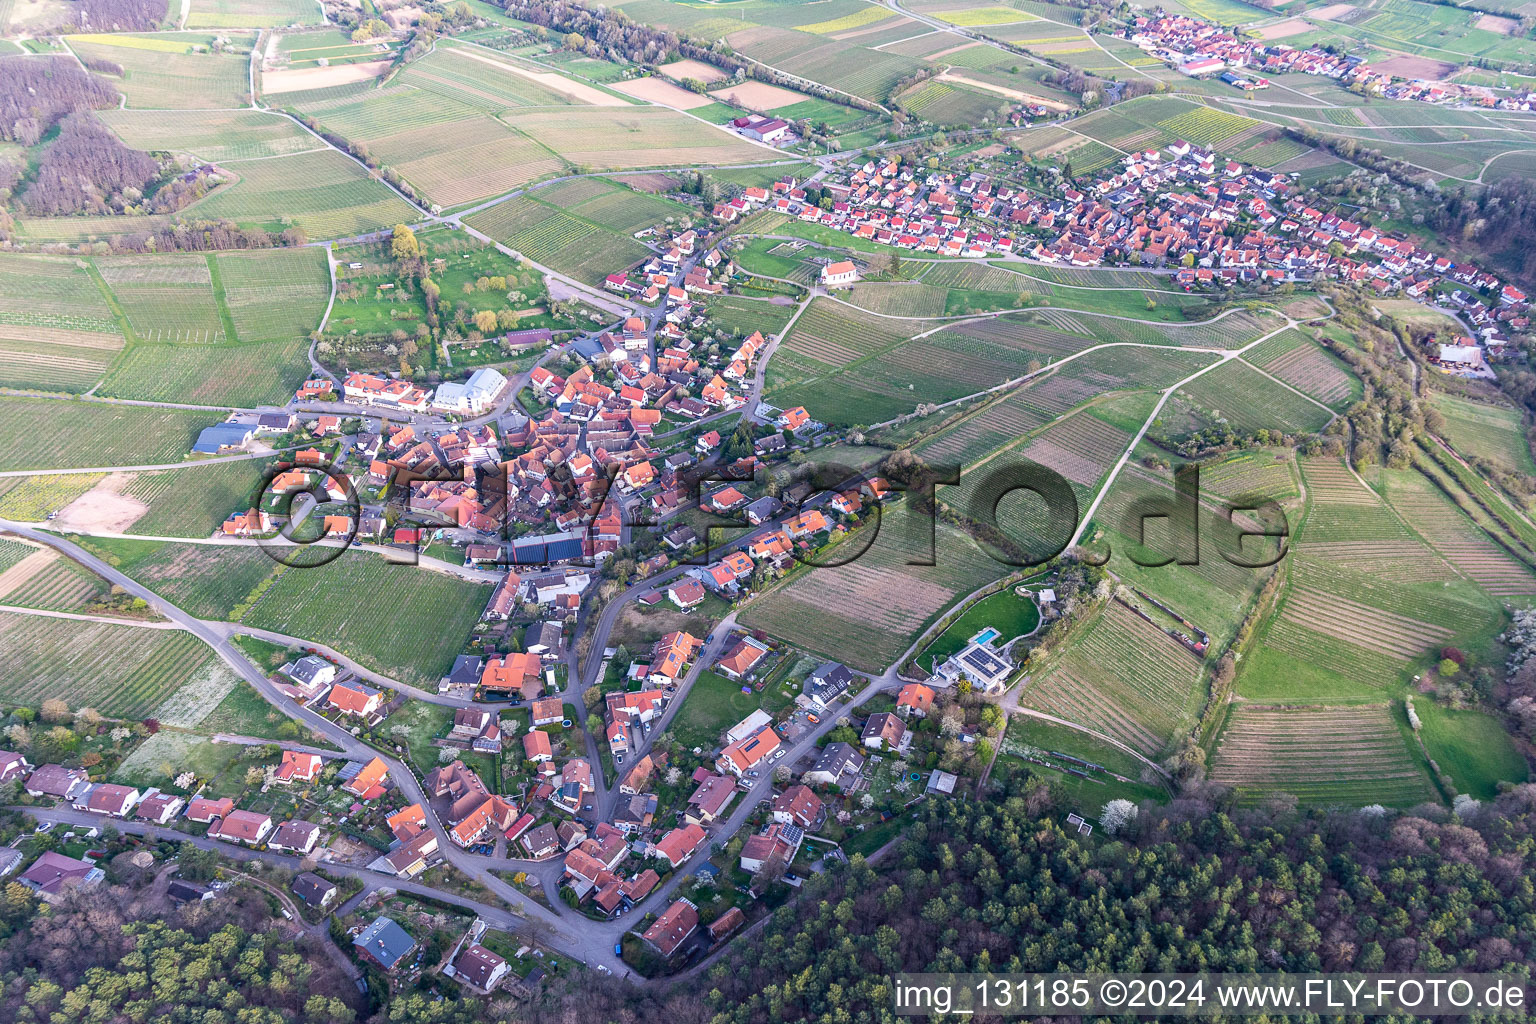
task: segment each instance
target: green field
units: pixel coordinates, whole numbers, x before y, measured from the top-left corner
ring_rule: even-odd
[[[1319,431],[1331,421],[1330,411],[1241,362],[1233,361],[1206,374],[1179,389],[1166,406],[1153,430],[1154,434],[1176,438],[1195,430],[1222,429],[1246,436],[1264,428],[1289,433]]]
[[[1131,463],[1120,472],[1095,514],[1091,536],[1104,532],[1099,541],[1110,546],[1109,569],[1127,583],[1186,615],[1219,644],[1233,634],[1253,595],[1264,579],[1263,571],[1234,565],[1216,546],[1226,504],[1214,498],[1215,488],[1207,484],[1206,472],[1201,477],[1202,506],[1199,513],[1199,551],[1196,565],[1141,565],[1160,561],[1180,553],[1168,532],[1167,519],[1150,518],[1144,521],[1147,549],[1141,548],[1142,521],[1135,517],[1145,510],[1133,503],[1150,500],[1172,502],[1172,472],[1151,470]],[[1259,493],[1281,499],[1283,491],[1267,483]],[[1278,477],[1288,485],[1289,477]]]
[[[323,252],[311,247],[232,253],[99,258],[93,265],[108,301],[132,335],[132,344],[115,356],[97,393],[107,397],[195,404],[246,406],[283,401],[309,372],[303,357],[308,333],[320,324],[330,285]]]
[[[573,321],[548,313],[547,293],[542,272],[518,263],[495,248],[459,231],[433,229],[417,236],[432,265],[432,277],[446,302],[465,305],[471,312],[512,310],[519,314],[518,327],[568,329]],[[428,316],[424,296],[414,279],[401,277],[384,241],[343,247],[336,249],[338,297],[327,325],[327,334],[386,334],[399,327],[411,330]],[[461,348],[453,355],[456,365],[464,362],[465,354]],[[503,287],[491,287],[496,278],[502,279]]]
[[[889,666],[954,600],[1003,575],[1009,568],[985,556],[967,536],[944,524],[937,525],[932,553],[923,521],[902,506],[884,514],[878,537],[870,542],[861,537],[846,542],[856,545],[848,554],[867,543],[870,548],[851,563],[834,567],[801,569],[792,579],[755,599],[741,616],[743,623],[769,632],[813,652],[846,661],[851,666],[878,672]],[[933,557],[936,565],[910,565],[909,560]]]
[[[1110,799],[1167,801],[1167,792],[1161,785],[1141,780],[1150,776],[1150,769],[1123,750],[1082,731],[1018,713],[1010,717],[998,761],[993,773],[1028,770],[1050,781],[1053,786],[1070,795],[1079,812],[1094,817]],[[1076,757],[1100,766],[1108,772],[1089,772],[1092,778],[1084,778],[1040,764],[1039,759],[1063,767],[1069,764],[1055,754]],[[1113,777],[1109,773],[1133,780],[1129,783]]]
[[[1445,394],[1435,394],[1430,403],[1445,418],[1444,437],[1463,457],[1485,459],[1501,470],[1536,475],[1536,465],[1533,461],[1522,418],[1518,410],[1507,406],[1476,402]]]
[[[1178,731],[1193,722],[1203,698],[1198,657],[1117,600],[1113,599],[1091,623],[1076,629],[1070,643],[1047,672],[1036,667],[1020,698],[1022,704],[1088,727],[1150,757],[1162,750]]]
[[[639,242],[527,196],[522,196],[499,204],[470,218],[468,223],[536,262],[572,276],[588,284],[599,284],[608,274],[625,269],[648,258],[650,250]]]
[[[235,37],[244,53],[193,53],[193,47],[207,48],[208,34],[187,33],[150,36],[72,36],[66,42],[81,58],[110,61],[124,68],[123,77],[109,79],[127,98],[128,107],[177,109],[232,108],[249,104],[248,55],[252,39],[248,34]]]
[[[317,24],[324,19],[319,5],[308,0],[192,0],[186,23],[188,27],[226,28],[237,27],[261,28]]]
[[[391,38],[374,38],[358,43],[352,41],[349,33],[336,29],[313,29],[296,33],[283,33],[278,38],[276,50],[279,55],[286,58],[288,68],[301,69],[321,66],[318,61],[325,60],[328,66],[333,66],[382,59],[377,47],[386,46],[394,50],[398,49],[399,41]]]
[[[1211,762],[1210,779],[1234,788],[1243,802],[1257,802],[1276,792],[1290,793],[1305,805],[1356,806],[1371,804],[1404,807],[1435,799],[1435,792],[1420,759],[1410,747],[1401,707],[1378,703],[1348,707],[1276,707],[1242,704],[1233,707]]]
[[[78,260],[6,254],[0,256],[0,275],[9,285],[0,296],[0,386],[77,393],[88,391],[100,378],[125,342],[120,325],[85,263]]]
[[[199,213],[212,217],[226,217],[241,223],[279,231],[292,224],[315,238],[342,237],[417,219],[411,208],[380,182],[369,177],[356,163],[339,153],[325,149],[278,158],[235,163],[229,168],[240,177],[238,182],[213,194],[196,206]]]
[[[143,541],[118,538],[87,538],[82,543],[104,560],[182,609],[199,618],[222,620],[259,584],[278,568],[278,564],[262,550],[253,546],[175,544],[158,541]]]
[[[765,688],[764,692],[742,693],[742,685],[706,669],[698,674],[667,732],[685,748],[700,747],[708,751],[719,745],[723,733],[755,710],[761,708],[772,714],[789,706],[777,687]]]
[[[782,331],[794,313],[796,306],[792,303],[782,305],[765,299],[752,299],[735,296],[721,296],[707,300],[705,307],[711,321],[728,331],[736,334],[749,335],[754,332],[761,332],[765,338],[770,338]]]
[[[15,607],[76,613],[91,611],[92,605],[108,596],[108,585],[104,580],[74,561],[63,557],[54,557],[26,580],[6,595],[6,603]]]
[[[0,702],[35,707],[52,698],[64,699],[72,708],[92,707],[107,716],[137,719],[152,713],[193,674],[214,656],[206,645],[186,632],[0,612],[0,660],[8,666],[0,685]]]
[[[997,630],[1000,635],[993,645],[1001,647],[1014,638],[1031,633],[1039,623],[1039,611],[1033,600],[1020,597],[1009,587],[974,604],[932,641],[917,658],[919,665],[927,670],[965,647],[970,637],[989,627]]]
[[[284,155],[323,148],[323,144],[290,119],[272,112],[253,110],[182,111],[121,109],[102,111],[97,115],[132,148],[155,152],[187,153],[207,161],[224,161]]]
[[[200,429],[222,420],[220,415],[189,411],[113,405],[93,402],[74,402],[0,396],[0,469],[49,468],[80,468],[105,465],[134,465],[179,462],[186,458]]]
[[[728,133],[704,128],[697,120],[666,108],[647,106],[572,106],[554,110],[520,109],[503,115],[506,122],[578,168],[590,171],[762,162],[770,153]]]
[[[54,475],[0,478],[0,517],[19,521],[40,522],[51,512],[56,512],[93,487],[104,477],[99,474]]]
[[[282,573],[242,621],[247,625],[326,643],[378,671],[413,684],[434,689],[462,649],[490,594],[490,585],[472,583],[415,567],[389,564],[372,555],[347,554],[329,564],[313,569],[294,568]]]
[[[1525,759],[1516,748],[1502,725],[1493,717],[1476,710],[1451,710],[1427,699],[1417,699],[1413,704],[1422,724],[1421,735],[1429,755],[1452,780],[1459,791],[1481,800],[1490,800],[1497,795],[1499,782],[1520,783],[1526,781],[1529,772]]]

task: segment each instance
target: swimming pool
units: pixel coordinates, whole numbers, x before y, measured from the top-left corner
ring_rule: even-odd
[[[972,643],[985,644],[989,644],[1000,636],[999,631],[991,627],[987,627],[970,639]]]

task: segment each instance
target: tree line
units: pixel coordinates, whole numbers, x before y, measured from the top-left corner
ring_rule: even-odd
[[[1536,786],[1521,786],[1490,807],[1469,806],[1462,819],[1437,806],[1399,815],[1379,808],[1356,812],[1303,812],[1278,800],[1265,809],[1241,810],[1218,788],[1196,792],[1151,815],[1126,814],[1118,836],[1079,839],[1060,824],[1070,810],[1099,814],[1054,795],[1040,779],[1015,773],[984,801],[927,800],[891,857],[876,869],[857,857],[849,870],[810,878],[799,900],[777,911],[767,928],[743,941],[699,983],[719,1024],[883,1018],[889,1011],[888,975],[896,972],[1083,971],[1175,972],[1528,971],[1536,940],[1527,922],[1536,906]]]

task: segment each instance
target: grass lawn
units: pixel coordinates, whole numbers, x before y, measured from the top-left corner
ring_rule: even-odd
[[[269,674],[288,662],[293,658],[286,646],[249,636],[236,634],[231,640],[256,666]]]
[[[885,821],[871,824],[861,832],[854,833],[841,844],[844,853],[851,858],[857,854],[867,857],[901,834],[910,822],[911,812],[904,812]]]
[[[1520,413],[1512,408],[1471,401],[1444,394],[1435,394],[1431,404],[1445,416],[1444,434],[1447,440],[1466,456],[1485,458],[1504,469],[1536,475],[1536,466],[1525,438]]]
[[[238,765],[245,748],[235,744],[216,744],[205,738],[178,732],[162,731],[145,740],[118,768],[111,777],[114,782],[138,785],[151,785],[173,790],[172,781],[177,774],[192,771],[199,781],[209,781],[209,796],[240,796],[244,790],[243,767]]]
[[[1422,739],[1430,755],[1453,780],[1458,790],[1485,801],[1497,795],[1499,781],[1524,782],[1528,775],[1527,765],[1498,721],[1480,711],[1447,709],[1429,700],[1419,699],[1414,701],[1414,708],[1422,723]]]
[[[1110,778],[1090,780],[1030,762],[1009,754],[1000,754],[994,766],[993,777],[1001,781],[1009,777],[1011,773],[1029,773],[1045,780],[1068,796],[1073,804],[1073,809],[1086,817],[1097,818],[1106,802],[1116,799],[1126,799],[1136,803],[1147,800],[1163,803],[1167,801],[1167,795],[1160,787],[1137,783],[1126,783]]]
[[[1026,748],[1034,748],[1041,751],[1064,753],[1095,763],[1118,774],[1138,779],[1145,767],[1142,763],[1124,751],[1078,730],[1028,716],[1016,715],[1010,718],[1005,739],[1005,752],[1016,754],[1025,752]]]
[[[990,626],[1001,634],[994,644],[1000,647],[1012,638],[1030,633],[1039,623],[1039,610],[1032,599],[1018,597],[1011,586],[978,602],[965,612],[930,644],[918,660],[925,667],[937,661],[941,661],[964,648],[971,637]]]
[[[271,705],[249,684],[242,682],[229,692],[212,712],[199,723],[199,730],[210,735],[223,733],[281,740],[298,738],[301,734],[300,726]],[[306,737],[305,742],[316,742],[315,737]]]
[[[691,687],[683,705],[668,730],[685,747],[711,749],[720,742],[720,735],[759,707],[772,713],[789,705],[777,687],[765,687],[764,692],[741,693],[741,685],[711,671],[701,671]]]
[[[1383,694],[1380,688],[1354,680],[1345,675],[1320,665],[1303,662],[1287,654],[1260,643],[1244,660],[1237,687],[1238,695],[1259,702],[1279,702],[1372,703],[1380,700]]]
[[[413,699],[392,714],[382,728],[383,733],[395,742],[404,742],[418,768],[424,772],[429,771],[438,764],[439,749],[431,742],[447,734],[453,723],[454,708]]]

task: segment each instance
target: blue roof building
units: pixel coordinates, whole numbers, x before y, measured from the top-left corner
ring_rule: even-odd
[[[240,447],[250,440],[254,433],[254,429],[251,425],[227,422],[204,428],[200,433],[192,449],[192,453],[216,454],[229,449]]]
[[[386,971],[393,971],[400,962],[416,948],[415,940],[400,926],[390,918],[381,916],[356,936],[353,943],[359,954],[376,963]]]

